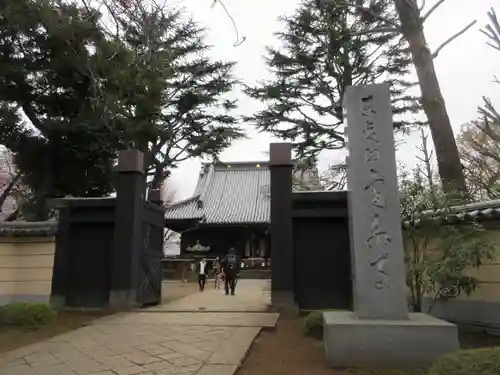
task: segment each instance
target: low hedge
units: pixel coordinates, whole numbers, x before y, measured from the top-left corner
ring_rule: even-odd
[[[0,326],[25,327],[30,328],[34,328],[46,325],[54,321],[57,315],[56,311],[46,304],[32,303],[14,303],[0,307]]]
[[[315,311],[310,313],[304,318],[303,323],[303,330],[306,335],[321,339],[323,334],[323,315],[321,311]]]
[[[463,350],[459,350],[444,356],[437,361],[432,367],[428,375],[500,375],[500,347],[494,347],[492,348],[487,348]]]

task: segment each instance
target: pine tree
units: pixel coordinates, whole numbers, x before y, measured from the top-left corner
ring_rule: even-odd
[[[128,64],[130,53],[115,42],[107,40],[102,30],[96,27],[96,20],[101,15],[76,5],[46,0],[3,1],[0,11],[0,142],[15,154],[15,161],[25,183],[33,193],[33,220],[45,220],[48,216],[47,198],[60,197],[69,194],[76,196],[101,196],[112,192],[111,173],[114,159],[120,144],[116,129],[122,128],[110,107],[114,101],[108,94]]]
[[[104,196],[113,191],[112,169],[119,149],[134,147],[145,152],[147,172],[153,175],[153,187],[159,187],[171,169],[187,158],[206,154],[217,155],[234,139],[243,135],[235,125],[236,119],[229,114],[236,104],[224,97],[236,80],[230,75],[233,63],[214,61],[207,57],[208,46],[203,42],[203,30],[191,21],[185,21],[182,13],[169,11],[156,6],[146,7],[137,2],[125,7],[113,1],[107,8],[117,27],[112,31],[99,12],[82,3],[47,0],[10,0],[0,5],[0,135],[0,143],[16,154],[15,160],[24,182],[33,194],[33,220],[45,220],[48,216],[47,198],[66,196]]]
[[[234,62],[229,62],[214,60],[208,56],[209,47],[204,41],[205,30],[191,20],[185,20],[183,11],[174,11],[155,5],[147,8],[139,3],[125,12],[120,12],[119,21],[124,31],[124,40],[131,50],[136,51],[135,61],[136,73],[132,80],[141,84],[129,86],[130,92],[124,96],[128,99],[123,103],[129,125],[129,140],[146,154],[146,166],[150,179],[150,185],[154,188],[160,188],[162,183],[178,163],[191,157],[207,155],[215,157],[233,141],[244,136],[231,112],[236,106],[235,101],[229,99],[227,95],[236,83],[232,73]]]
[[[336,149],[344,147],[342,100],[347,87],[351,85],[368,84],[386,81],[391,84],[393,111],[395,115],[395,128],[402,129],[419,122],[410,123],[401,115],[418,112],[420,108],[416,98],[406,92],[411,85],[404,77],[409,71],[410,60],[403,41],[390,35],[373,35],[369,31],[379,26],[379,21],[367,17],[358,17],[355,10],[332,3],[318,9],[314,0],[304,0],[293,16],[281,18],[286,30],[275,34],[283,44],[279,49],[267,47],[266,63],[275,77],[269,81],[262,82],[256,87],[247,87],[245,91],[251,97],[259,100],[266,105],[265,109],[245,119],[262,130],[270,132],[280,138],[294,142],[299,157],[315,156],[324,149]],[[377,1],[381,13],[386,17],[396,17],[393,7],[385,1]]]

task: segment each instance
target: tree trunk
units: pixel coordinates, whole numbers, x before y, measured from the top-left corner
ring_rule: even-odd
[[[155,171],[152,182],[151,183],[151,188],[154,189],[161,189],[164,180],[163,165],[159,164],[158,163],[155,167]]]
[[[8,216],[5,220],[7,222],[9,222],[17,220],[18,217],[20,212],[19,208],[18,208]]]
[[[38,182],[37,186],[33,191],[33,201],[31,207],[30,212],[25,219],[28,221],[47,221],[50,217],[50,208],[47,201],[49,198],[53,198],[53,167],[54,165],[51,150],[47,150],[50,154],[46,155],[45,159],[42,166],[43,170],[43,178]]]
[[[449,118],[436,74],[432,55],[428,47],[417,5],[415,0],[394,0],[401,24],[402,34],[409,44],[412,60],[416,70],[422,95],[421,102],[429,123],[435,149],[438,168],[444,191],[448,193],[458,193],[466,196],[466,185],[458,150]]]
[[[1,211],[5,202],[10,195],[17,182],[18,182],[21,176],[21,172],[18,172],[11,180],[7,186],[5,188],[3,192],[0,196],[0,211]]]
[[[39,187],[34,192],[34,200],[31,213],[33,217],[27,218],[27,221],[45,221],[49,220],[50,216],[50,209],[48,205],[47,199],[51,198],[52,186],[52,169],[49,161],[46,161],[45,169],[44,178]]]

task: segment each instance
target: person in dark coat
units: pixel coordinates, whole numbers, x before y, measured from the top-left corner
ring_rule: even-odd
[[[236,253],[235,248],[230,248],[228,253],[221,261],[221,267],[224,274],[225,294],[228,295],[230,290],[232,296],[235,294],[236,282],[239,275],[240,269],[240,260]]]

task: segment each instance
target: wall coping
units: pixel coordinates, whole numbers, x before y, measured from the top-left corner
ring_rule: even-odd
[[[55,236],[12,236],[10,237],[0,237],[0,244],[12,244],[37,243],[53,243],[57,242]]]
[[[25,237],[53,237],[57,234],[58,222],[54,220],[51,221],[37,222],[18,221],[6,222],[0,222],[0,239],[10,238]]]

